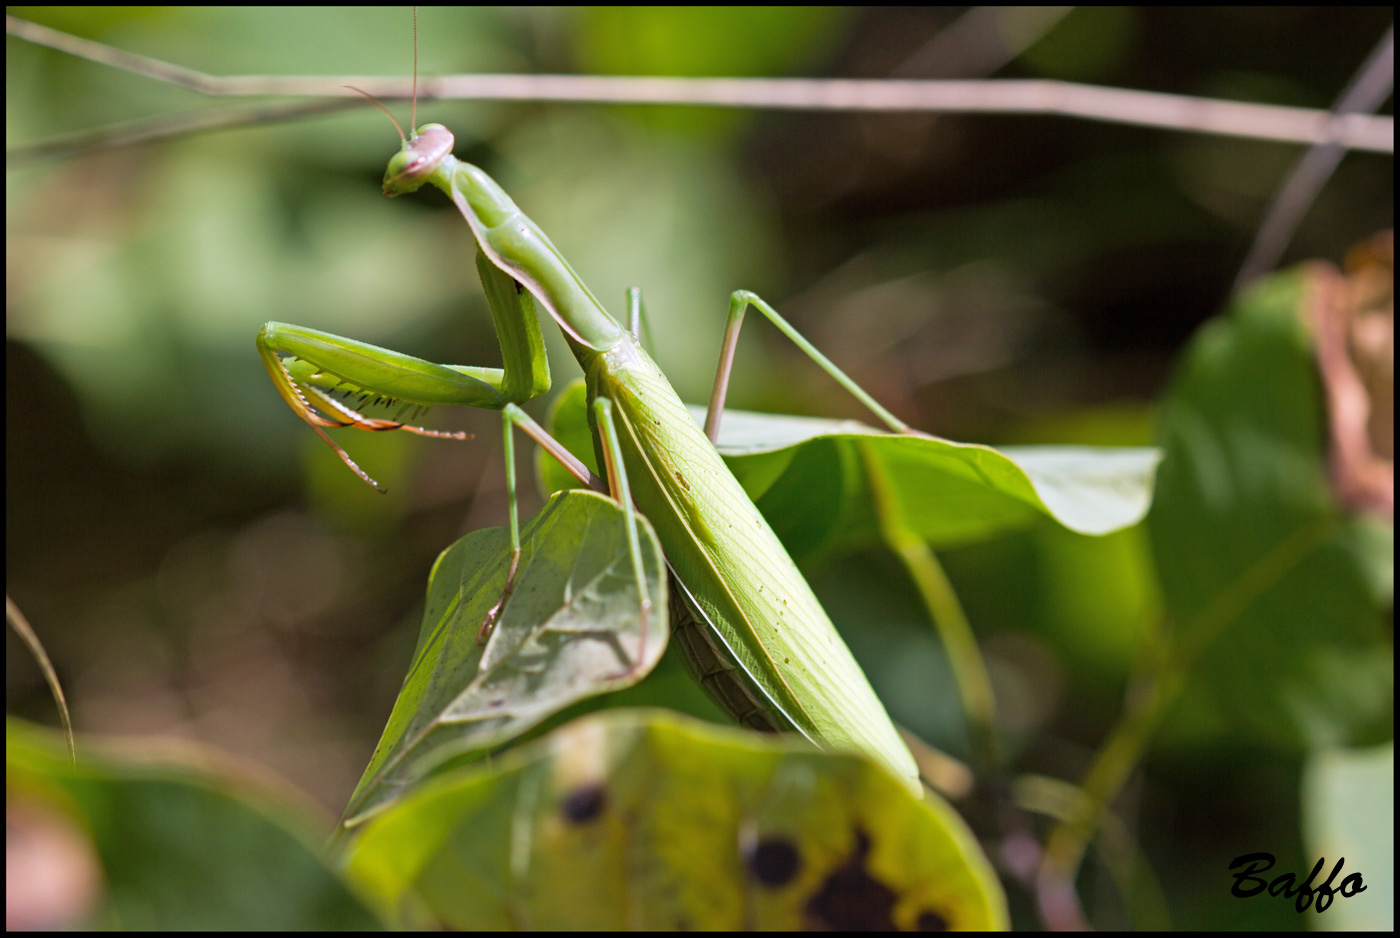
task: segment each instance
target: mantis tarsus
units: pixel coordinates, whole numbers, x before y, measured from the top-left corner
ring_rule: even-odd
[[[612,319],[540,229],[485,172],[452,156],[453,136],[442,124],[427,124],[413,131],[386,169],[385,195],[409,194],[429,182],[449,195],[469,225],[478,248],[477,263],[503,351],[503,369],[439,365],[317,331],[268,322],[257,336],[260,355],[283,397],[367,483],[377,484],[325,435],[322,427],[351,427],[373,431],[399,429],[434,436],[459,436],[363,415],[330,395],[338,389],[401,405],[463,404],[503,411],[512,548],[519,558],[519,540],[510,445],[513,427],[524,429],[587,485],[599,482],[517,406],[549,388],[549,378],[535,305],[540,303],[560,328],[585,373],[595,449],[608,469],[610,490],[630,512],[626,491],[655,527],[691,617],[676,628],[698,677],[727,710],[751,727],[797,730],[822,747],[864,752],[918,790],[918,769],[879,700],[790,557],[713,447],[738,328],[748,305],[758,308],[896,431],[907,429],[793,331],[769,305],[745,290],[733,294],[722,362],[703,433],[635,334],[641,296],[630,292],[631,330]],[[500,603],[481,628],[489,630]]]

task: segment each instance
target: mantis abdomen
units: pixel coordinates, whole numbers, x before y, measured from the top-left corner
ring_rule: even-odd
[[[610,398],[634,501],[655,527],[673,570],[704,620],[734,657],[739,669],[728,672],[730,679],[754,685],[736,699],[771,700],[775,726],[789,724],[822,746],[866,752],[917,786],[918,770],[878,698],[786,550],[693,419],[656,364],[629,333],[603,353],[574,346],[585,369],[590,398]],[[754,720],[753,714],[735,713],[741,719]],[[710,681],[724,680],[712,671]]]

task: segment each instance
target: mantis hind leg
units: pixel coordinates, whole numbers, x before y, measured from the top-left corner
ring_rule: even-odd
[[[819,351],[768,304],[750,291],[740,290],[732,294],[719,364],[706,418],[705,432],[712,443],[716,442],[737,343],[745,312],[750,305],[755,307],[819,366],[860,401],[893,431],[901,433],[908,432],[910,428],[877,402],[861,387]]]

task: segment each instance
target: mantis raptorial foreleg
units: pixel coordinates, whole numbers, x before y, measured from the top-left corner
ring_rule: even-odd
[[[495,324],[503,359],[503,368],[440,364],[316,330],[272,322],[265,324],[257,337],[257,348],[266,368],[284,399],[362,480],[383,491],[321,428],[351,427],[367,431],[402,430],[437,438],[468,439],[468,434],[429,429],[400,422],[399,417],[412,408],[418,416],[434,405],[446,404],[498,409],[531,399],[549,389],[550,378],[538,319],[531,296],[479,252],[476,263]],[[379,404],[400,407],[395,419],[370,418],[331,396],[340,394],[361,398],[361,407]]]

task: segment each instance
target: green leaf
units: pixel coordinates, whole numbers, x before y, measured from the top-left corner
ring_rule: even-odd
[[[513,593],[485,644],[477,641],[486,613],[502,597],[511,555],[507,528],[492,528],[467,534],[440,555],[431,573],[422,627],[412,664],[378,746],[344,813],[349,822],[397,796],[406,786],[449,759],[462,759],[499,747],[565,707],[587,697],[633,685],[651,671],[667,645],[668,620],[664,559],[649,522],[637,515],[644,573],[653,605],[643,615],[622,512],[612,500],[589,490],[555,494],[521,532],[522,552]]]
[[[73,872],[94,859],[102,873],[85,903],[81,885],[66,895],[65,917],[88,913],[87,921],[31,922],[31,926],[116,928],[135,931],[258,930],[342,930],[379,928],[379,924],[321,859],[321,845],[330,820],[296,793],[250,774],[248,768],[190,743],[147,744],[78,738],[78,765],[72,764],[57,733],[12,719],[7,721],[7,812],[11,874],[41,860],[24,852],[38,844],[70,843],[66,863],[48,864],[45,890],[83,882]],[[9,893],[11,911],[43,897]]]
[[[1320,930],[1394,931],[1394,744],[1360,750],[1327,749],[1311,755],[1304,767],[1302,789],[1302,824],[1308,860],[1314,864],[1319,857],[1326,858],[1317,882],[1324,882],[1339,859],[1345,858],[1345,865],[1331,885],[1336,890],[1348,876],[1360,872],[1366,890],[1349,898],[1335,897],[1324,915],[1317,916],[1312,926]]]
[[[611,711],[576,721],[504,758],[495,770],[475,767],[436,778],[369,822],[347,853],[347,874],[416,927],[549,930],[1005,928],[1007,911],[1000,885],[974,838],[954,811],[930,792],[920,802],[895,778],[862,757],[820,753],[801,741],[722,728],[661,711]]]
[[[1035,446],[994,449],[985,445],[957,443],[926,435],[895,435],[853,421],[727,411],[722,421],[718,450],[793,555],[803,559],[836,543],[852,547],[880,540],[860,449],[882,462],[906,526],[940,549],[982,540],[1046,515],[1074,533],[1103,535],[1138,523],[1149,509],[1159,450],[1142,447]],[[581,383],[564,391],[555,402],[551,418],[556,434],[579,457],[592,462]],[[550,491],[565,487],[567,476],[542,462],[541,483]],[[704,408],[690,406],[693,417],[703,423]]]
[[[1393,726],[1393,653],[1383,610],[1389,602],[1389,579],[1376,574],[1393,563],[1393,529],[1346,515],[1337,507],[1327,483],[1323,403],[1304,312],[1314,286],[1306,270],[1277,275],[1240,296],[1227,314],[1203,327],[1190,345],[1163,405],[1161,430],[1165,452],[1148,525],[1179,659],[1190,668],[1195,688],[1256,735],[1284,747],[1375,742],[1390,738]]]
[[[1133,525],[1145,515],[1151,500],[1153,472],[1160,455],[1152,448],[1072,447],[1025,447],[1002,450],[979,444],[957,443],[930,436],[890,434],[853,422],[729,411],[722,422],[718,449],[793,554],[806,556],[837,543],[856,546],[880,540],[860,449],[883,466],[904,525],[939,549],[983,540],[1025,526],[1040,514],[1079,534],[1101,535]]]

